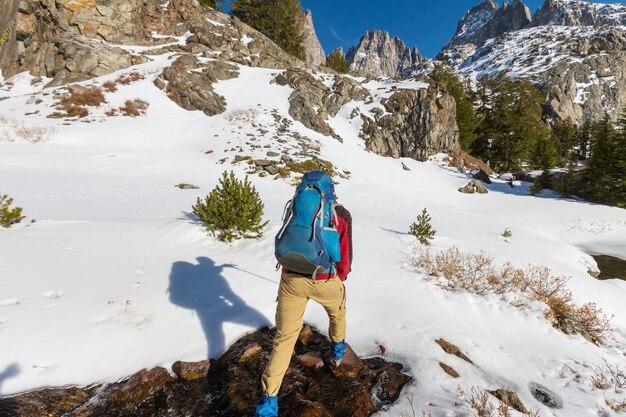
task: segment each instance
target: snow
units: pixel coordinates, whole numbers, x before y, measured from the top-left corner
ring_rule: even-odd
[[[254,41],[254,39],[250,37],[246,34],[245,33],[240,41],[246,45],[247,45],[253,41]]]
[[[92,123],[47,119],[52,90],[30,85],[31,78],[19,74],[12,89],[5,84],[1,91],[0,112],[5,118],[55,128],[58,134],[42,143],[0,141],[0,191],[10,194],[28,217],[20,227],[0,231],[0,339],[0,369],[19,369],[1,383],[2,396],[40,387],[113,381],[146,367],[169,366],[176,360],[199,360],[218,355],[243,334],[273,322],[278,277],[273,256],[273,237],[278,230],[284,205],[294,191],[289,181],[249,176],[265,203],[265,218],[271,221],[261,240],[221,244],[211,237],[188,215],[196,199],[209,193],[224,170],[232,169],[243,178],[247,164],[230,165],[236,153],[261,158],[270,150],[281,152],[297,148],[296,142],[279,143],[271,139],[275,131],[272,113],[288,119],[290,88],[270,82],[281,71],[239,65],[240,77],[215,84],[215,91],[227,99],[227,112],[213,117],[179,108],[152,84],[171,56],[165,55],[126,71],[140,71],[146,78],[106,94],[108,103],[87,118]],[[603,360],[624,365],[626,281],[596,281],[586,273],[595,262],[586,252],[597,251],[626,257],[626,210],[566,199],[530,196],[527,183],[511,189],[505,181],[494,179],[487,195],[467,195],[457,192],[470,178],[444,165],[442,155],[427,162],[384,158],[366,151],[358,133],[362,120],[348,117],[356,107],[367,113],[398,88],[427,88],[427,83],[376,81],[365,84],[374,97],[373,103],[350,102],[329,123],[345,143],[316,133],[293,120],[292,130],[321,145],[321,157],[331,161],[339,171],[350,171],[350,178],[337,180],[338,199],[352,212],[355,259],[348,282],[348,341],[361,356],[376,355],[382,343],[391,359],[404,363],[415,379],[405,393],[433,415],[455,416],[456,386],[515,389],[525,404],[547,416],[554,413],[533,399],[527,387],[531,381],[556,390],[565,403],[558,415],[572,417],[593,415],[603,393],[589,388],[590,366]],[[437,231],[433,251],[454,246],[470,252],[486,251],[502,263],[547,265],[557,274],[572,276],[569,285],[576,303],[595,302],[611,317],[616,333],[609,345],[599,348],[577,335],[564,335],[545,321],[541,307],[514,308],[502,297],[443,291],[408,263],[413,239],[404,233],[425,206]],[[104,116],[107,109],[137,97],[151,103],[145,115],[137,118]],[[433,341],[441,337],[460,346],[477,366],[468,365],[444,353]],[[324,309],[311,303],[304,318],[322,330],[328,326]],[[382,415],[395,416],[410,409],[405,396]],[[462,374],[462,380],[452,380],[438,368],[442,360]],[[173,186],[181,182],[196,184],[199,190],[181,190]],[[92,81],[100,84],[121,75],[122,71]],[[38,105],[26,103],[32,95],[48,100]],[[500,235],[507,227],[513,236],[505,241]],[[569,374],[569,367],[583,376],[577,381]]]

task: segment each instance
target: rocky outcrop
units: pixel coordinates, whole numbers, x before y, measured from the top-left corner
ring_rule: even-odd
[[[272,348],[273,331],[266,329],[245,336],[235,343],[216,361],[191,363],[177,362],[173,368],[175,376],[163,368],[144,370],[121,382],[82,388],[50,388],[0,400],[0,414],[4,417],[97,417],[212,416],[237,417],[253,414],[255,403],[259,396],[259,380]],[[350,348],[341,364],[337,369],[327,365],[324,358],[330,341],[318,332],[309,328],[309,337],[301,337],[283,383],[279,400],[281,415],[302,417],[309,416],[331,417],[368,416],[399,399],[402,388],[413,379],[402,371],[402,365],[388,362],[379,357],[359,359]]]
[[[410,74],[415,66],[423,61],[416,47],[409,49],[402,40],[397,37],[391,38],[388,32],[377,30],[366,32],[356,47],[350,48],[346,57],[348,63],[353,70],[376,77],[401,77],[405,75]]]
[[[306,64],[314,68],[317,68],[325,64],[326,60],[326,55],[315,31],[312,14],[310,10],[306,10],[304,17],[304,23],[303,27],[304,37],[304,43],[306,51]]]
[[[398,90],[388,98],[381,101],[385,111],[375,113],[372,118],[362,114],[363,126],[359,135],[365,140],[367,149],[377,154],[396,158],[407,157],[423,161],[432,155],[441,152],[452,152],[458,149],[458,128],[456,122],[456,105],[454,99],[448,93],[440,91],[437,86],[431,86],[422,89]]]
[[[196,57],[192,55],[183,55],[176,60],[173,65],[165,69],[161,75],[155,82],[158,87],[165,90],[170,99],[186,110],[199,110],[210,116],[222,113],[226,110],[226,102],[224,98],[214,92],[212,84],[219,80],[225,80],[235,78],[239,75],[237,67],[222,61],[210,61],[203,63]]]
[[[484,194],[488,193],[488,189],[485,186],[483,182],[477,179],[472,179],[467,185],[458,189],[459,192],[466,194]]]
[[[156,54],[171,51],[203,54],[251,66],[262,66],[271,68],[304,67],[303,62],[285,52],[262,34],[232,17],[214,11],[193,0],[171,0],[165,3],[159,0],[37,0],[29,2],[10,3],[12,16],[5,25],[9,30],[5,41],[0,43],[0,68],[5,76],[9,77],[18,72],[29,71],[34,75],[53,78],[56,85],[87,79],[134,65],[145,60],[141,52],[135,52],[120,45],[139,45],[152,47],[145,53]],[[3,12],[2,21],[8,20]],[[19,8],[13,12],[18,3]]]
[[[626,5],[622,3],[610,4],[601,4],[577,0],[546,0],[540,9],[539,8],[533,17],[533,26],[555,25],[570,26],[622,26],[626,25]]]
[[[528,26],[532,20],[530,9],[520,0],[515,0],[511,6],[506,0],[501,8],[493,0],[486,0],[472,8],[460,21],[454,36],[444,47],[436,59],[458,64],[471,56],[476,49],[481,46],[488,40],[508,32],[516,31]]]
[[[274,81],[280,85],[288,85],[294,90],[289,99],[290,106],[289,113],[293,118],[313,130],[324,135],[331,136],[339,140],[342,140],[327,123],[328,117],[334,117],[344,104],[352,100],[360,101],[365,99],[370,93],[357,82],[348,77],[336,76],[332,88],[327,87],[324,83],[306,71],[290,69],[278,75]]]

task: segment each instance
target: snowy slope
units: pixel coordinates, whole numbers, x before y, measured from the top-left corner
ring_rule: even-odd
[[[278,146],[270,133],[262,136],[252,124],[273,130],[272,111],[287,119],[290,88],[269,83],[278,70],[242,67],[238,78],[218,83],[215,90],[226,97],[228,110],[214,118],[180,109],[151,83],[162,67],[171,63],[165,55],[135,68],[146,78],[107,94],[108,103],[88,116],[89,123],[47,119],[54,96],[23,74],[0,92],[0,115],[14,123],[55,128],[44,143],[30,143],[9,126],[0,140],[0,192],[10,194],[28,217],[25,223],[0,234],[0,394],[5,395],[45,386],[113,381],[142,368],[216,356],[241,335],[273,321],[278,277],[273,256],[273,237],[280,225],[283,206],[294,190],[288,181],[250,176],[265,202],[269,225],[262,240],[222,244],[212,238],[188,215],[196,198],[208,194],[225,168],[244,176],[247,164],[230,165],[240,147],[257,159]],[[439,416],[457,416],[457,387],[514,388],[528,407],[542,410],[542,415],[583,416],[593,415],[603,393],[589,389],[590,365],[600,365],[603,359],[624,365],[626,318],[624,304],[626,281],[596,281],[586,273],[595,263],[582,248],[626,257],[626,210],[555,198],[529,197],[526,183],[513,189],[496,179],[488,195],[467,195],[456,192],[469,178],[441,163],[441,157],[425,163],[385,158],[366,152],[357,132],[362,121],[348,118],[355,107],[367,108],[366,104],[349,102],[330,123],[345,143],[315,133],[294,120],[292,130],[321,143],[321,156],[351,174],[349,179],[338,179],[338,196],[354,217],[354,266],[348,281],[348,340],[360,355],[375,355],[381,343],[393,359],[405,363],[416,381],[406,391],[416,405]],[[568,336],[550,327],[539,306],[519,310],[500,297],[443,291],[408,264],[413,240],[404,233],[424,206],[430,210],[437,233],[433,248],[459,247],[464,250],[489,252],[502,262],[547,265],[557,274],[571,275],[570,286],[577,303],[593,301],[613,317],[614,340],[600,348],[577,336]],[[532,398],[527,386],[532,381],[549,387],[563,397],[564,408],[550,411]],[[138,97],[150,103],[145,117],[105,117],[106,109]],[[472,366],[445,354],[433,341],[442,337],[460,346],[477,366]],[[323,329],[328,325],[325,312],[311,303],[304,319]],[[440,370],[439,360],[455,367],[463,377],[454,381]],[[405,398],[384,414],[393,416],[410,411]],[[181,182],[196,184],[200,190],[181,190],[173,186]],[[368,84],[378,101],[383,93],[377,83]],[[507,226],[514,234],[508,242],[499,235]],[[421,84],[406,81],[397,88],[423,88]],[[118,72],[92,81],[99,84],[119,76]],[[582,375],[576,381],[570,368]],[[288,142],[281,149],[298,146]],[[412,170],[403,171],[401,161]]]

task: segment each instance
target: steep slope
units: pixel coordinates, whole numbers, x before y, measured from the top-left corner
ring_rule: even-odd
[[[412,68],[423,61],[416,47],[412,49],[408,48],[403,41],[396,36],[391,38],[388,32],[379,30],[367,31],[361,39],[358,45],[350,48],[346,56],[348,63],[352,69],[371,76],[387,78],[392,77],[400,77],[411,72]]]
[[[513,77],[528,78],[544,92],[547,98],[545,110],[548,116],[559,119],[569,118],[578,123],[586,119],[597,120],[607,115],[615,121],[626,104],[626,80],[623,69],[626,64],[626,28],[622,26],[626,15],[626,6],[617,4],[594,4],[578,0],[547,0],[531,20],[526,7],[518,0],[509,9],[516,8],[515,19],[508,20],[518,22],[507,27],[499,24],[497,17],[498,12],[484,12],[495,8],[495,4],[484,2],[474,8],[460,23],[456,35],[439,54],[438,59],[455,66],[461,74],[477,79],[485,75],[494,76],[502,71]],[[471,31],[464,30],[468,25],[472,27]]]

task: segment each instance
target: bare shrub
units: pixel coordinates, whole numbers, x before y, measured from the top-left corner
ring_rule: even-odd
[[[42,126],[35,126],[27,125],[19,121],[0,116],[0,139],[8,141],[14,141],[17,139],[21,139],[31,143],[38,143],[43,142],[55,135],[57,131],[54,127]]]
[[[579,334],[598,346],[611,331],[609,320],[594,303],[588,303],[578,307],[573,302],[571,293],[567,288],[568,277],[553,275],[550,269],[544,266],[530,266],[525,269],[516,268],[508,262],[498,267],[490,255],[484,252],[476,253],[463,252],[455,247],[439,252],[433,257],[429,250],[414,244],[411,256],[411,262],[414,266],[424,269],[434,280],[435,285],[448,290],[461,290],[471,292],[479,295],[512,293],[521,296],[510,303],[520,308],[530,301],[539,301],[549,306],[544,315],[556,328],[567,334]]]
[[[470,394],[465,400],[467,404],[476,415],[478,417],[490,417],[492,410],[491,406],[489,403],[489,394],[485,391],[477,387],[471,387]]]
[[[605,392],[604,394],[604,399],[605,403],[609,408],[617,413],[625,412],[626,410],[626,399],[617,399],[619,400],[611,399]]]
[[[89,113],[88,107],[98,107],[106,101],[102,91],[99,87],[92,87],[84,89],[77,89],[66,95],[62,98],[57,109],[66,111],[65,117],[78,117],[82,118],[87,116]]]
[[[234,110],[225,116],[226,120],[232,123],[239,125],[245,125],[250,124],[255,121],[259,114],[258,110],[254,108],[247,109],[240,109]]]
[[[115,79],[116,84],[128,85],[133,82],[139,81],[144,79],[144,76],[138,72],[134,71],[128,74],[122,75],[121,75]]]
[[[110,80],[103,83],[103,88],[107,91],[112,93],[117,91],[117,86],[115,81]]]
[[[119,111],[126,116],[135,117],[140,116],[141,114],[140,110],[138,109],[133,101],[129,100],[127,100],[123,106],[119,108]]]

